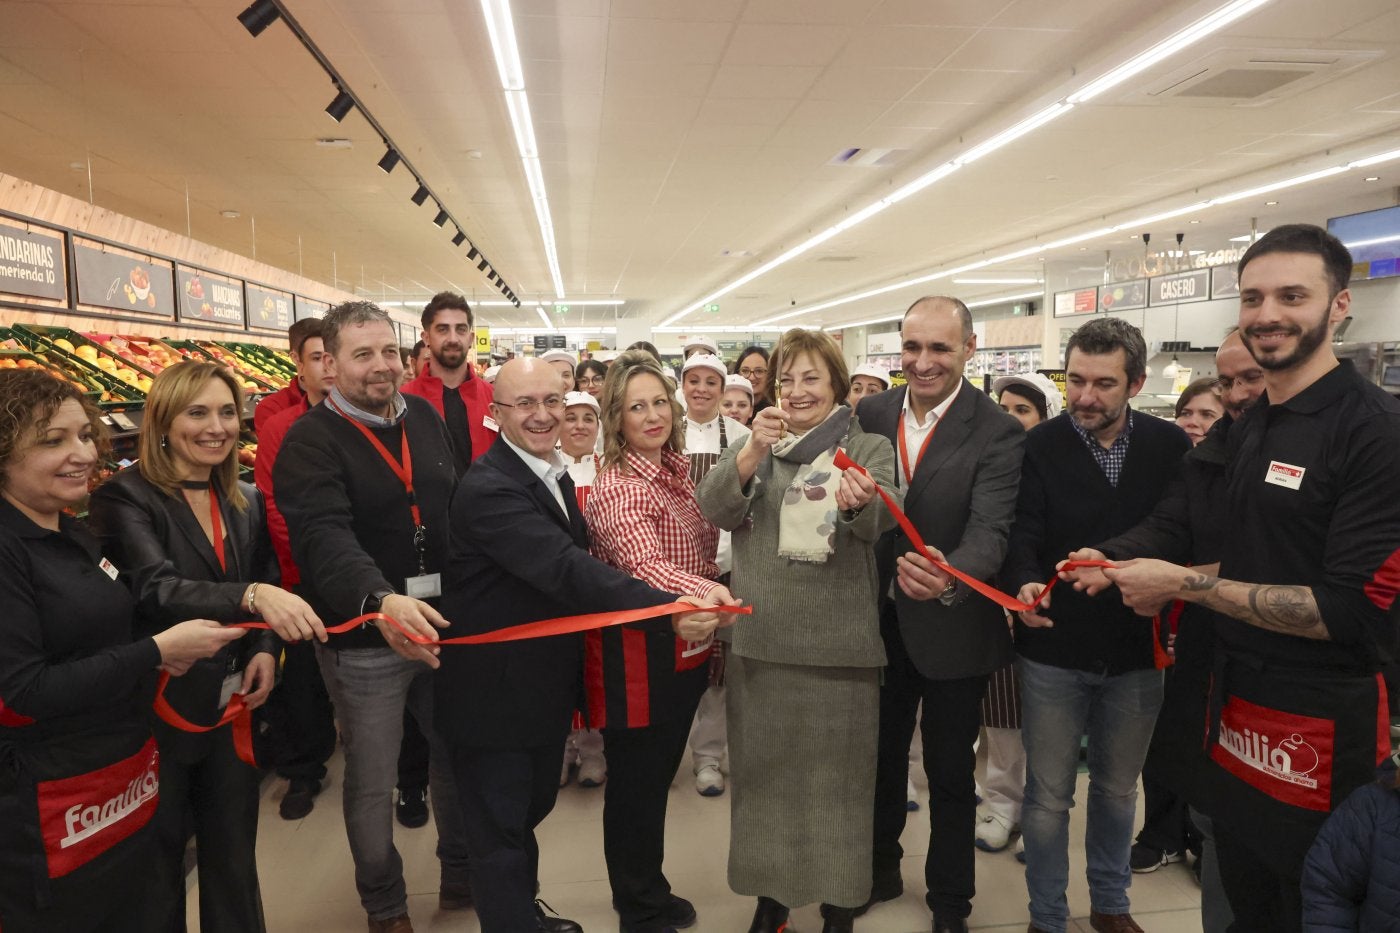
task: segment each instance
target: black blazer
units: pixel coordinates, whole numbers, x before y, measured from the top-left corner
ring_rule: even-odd
[[[964,383],[938,426],[905,491],[903,508],[928,545],[943,551],[950,565],[983,581],[994,581],[1003,561],[1015,512],[1025,436],[1020,423],[974,386]],[[964,678],[993,672],[1012,660],[1011,639],[1002,609],[960,583],[949,606],[936,599],[924,601],[911,600],[895,585],[895,602],[899,623],[898,632],[883,631],[886,638],[900,637],[919,672],[930,679]],[[887,437],[896,450],[907,386],[862,399],[856,410],[862,430]],[[876,546],[882,600],[887,599],[896,558],[913,548],[899,527],[883,535]],[[896,470],[901,486],[905,483],[903,467],[897,456]]]
[[[137,611],[133,626],[135,638],[153,635],[183,620],[202,618],[228,623],[249,620],[239,605],[250,582],[277,584],[280,573],[267,531],[261,494],[250,483],[238,483],[249,505],[242,513],[232,508],[220,493],[221,517],[228,541],[226,552],[227,572],[220,568],[213,548],[185,498],[168,495],[145,479],[135,465],[124,470],[97,489],[92,495],[88,521],[109,560],[115,565],[136,599]],[[165,695],[178,712],[195,723],[211,723],[218,720],[217,701],[224,676],[232,670],[241,670],[254,652],[278,650],[279,640],[272,632],[251,632],[210,658],[198,661],[185,675],[172,679]]]
[[[496,443],[472,465],[459,484],[451,506],[451,539],[440,611],[452,623],[445,637],[485,632],[552,617],[653,606],[676,599],[590,557],[586,525],[576,503],[572,481],[565,474],[559,481],[567,509],[563,512],[543,482],[507,443]],[[494,645],[444,647],[435,677],[435,726],[448,744],[488,748],[525,748],[562,743],[569,730],[574,709],[581,707],[583,635],[574,634]],[[669,617],[655,623],[669,627]]]

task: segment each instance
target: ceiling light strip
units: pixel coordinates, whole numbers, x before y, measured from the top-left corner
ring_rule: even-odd
[[[986,156],[1071,111],[1075,105],[1087,101],[1253,11],[1271,0],[1232,0],[1201,19],[1106,73],[1065,98],[1024,119],[901,187],[893,194],[876,201],[754,270],[684,307],[661,322],[663,326],[672,325],[682,318],[886,209],[891,206],[949,176],[959,168]]]
[[[493,53],[495,57],[507,106],[534,207],[552,283],[557,297],[562,299],[565,294],[559,263],[554,229],[526,92],[522,65],[509,0],[480,0]]]

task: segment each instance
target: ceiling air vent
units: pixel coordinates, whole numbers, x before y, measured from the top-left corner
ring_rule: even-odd
[[[854,255],[824,255],[817,258],[815,261],[825,263],[843,263],[856,261],[858,257]]]
[[[909,150],[903,149],[875,148],[848,148],[839,152],[828,161],[828,165],[844,165],[860,167],[888,167],[903,161]]]
[[[1260,107],[1305,92],[1365,66],[1383,55],[1381,51],[1348,49],[1224,48],[1210,52],[1123,93],[1118,99],[1124,103],[1185,104],[1201,107]]]

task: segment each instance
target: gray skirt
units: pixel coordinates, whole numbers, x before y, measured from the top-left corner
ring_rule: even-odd
[[[792,908],[817,901],[850,908],[865,904],[871,890],[873,815],[879,708],[879,668],[814,667],[771,663],[729,654],[727,661],[728,736],[731,773],[731,843],[727,873],[731,889],[740,894],[770,897]]]

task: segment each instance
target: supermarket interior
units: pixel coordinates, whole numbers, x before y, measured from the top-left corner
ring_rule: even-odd
[[[709,344],[735,374],[741,349],[773,347],[790,327],[824,331],[851,367],[875,365],[901,387],[901,317],[920,296],[952,295],[969,308],[976,345],[964,371],[970,386],[990,393],[996,377],[1040,371],[1063,389],[1066,345],[1084,323],[1116,317],[1139,328],[1147,346],[1147,378],[1132,407],[1170,419],[1187,385],[1216,373],[1216,352],[1240,316],[1239,261],[1251,244],[1280,224],[1311,223],[1329,230],[1352,252],[1351,305],[1332,348],[1367,380],[1400,397],[1400,4],[1386,0],[328,0],[0,0],[0,370],[44,369],[77,386],[100,410],[113,442],[99,481],[134,463],[147,395],[163,370],[191,358],[228,366],[246,394],[237,457],[250,483],[258,452],[256,405],[299,380],[287,329],[349,301],[370,301],[387,312],[403,351],[422,340],[424,304],[441,291],[462,295],[473,309],[475,372],[553,349],[603,361],[644,340],[679,374],[687,345]],[[286,780],[263,781],[257,847],[267,931],[359,931],[365,923],[340,810],[344,761],[337,753],[314,811],[296,822],[278,817]],[[754,902],[729,888],[730,795],[697,795],[688,756],[670,791],[666,872],[700,912],[699,930],[744,929]],[[603,849],[602,791],[572,783],[540,830],[540,897],[590,930],[616,924]],[[930,844],[928,780],[912,767],[901,898],[856,920],[863,931],[927,930],[924,863]],[[1202,929],[1200,887],[1186,860],[1132,876],[1133,915],[1153,933]],[[1009,850],[977,853],[971,929],[1021,931],[1029,920],[1023,866]],[[440,911],[432,825],[394,828],[417,930],[481,930],[474,913]],[[1070,826],[1069,929],[1091,930],[1082,772]],[[790,930],[816,931],[825,922],[814,903],[794,910]],[[188,872],[188,929],[201,929],[198,872]]]

